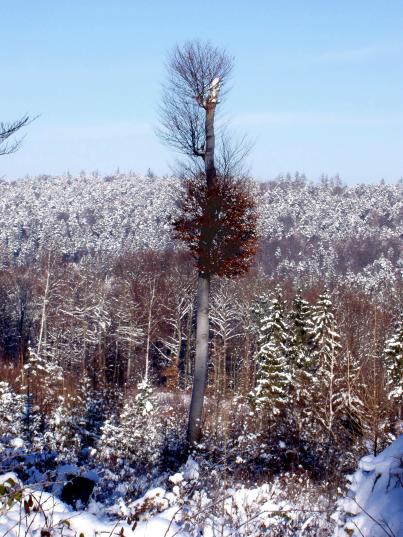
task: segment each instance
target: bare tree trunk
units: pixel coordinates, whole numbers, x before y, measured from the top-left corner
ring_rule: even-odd
[[[215,145],[215,132],[214,127],[215,109],[215,105],[210,105],[206,112],[205,128],[206,138],[205,158],[204,156],[206,179],[208,188],[213,187],[216,179],[216,170],[214,161]]]
[[[41,349],[42,345],[42,342],[44,338],[46,322],[46,308],[48,301],[49,288],[50,274],[50,255],[49,253],[48,260],[46,283],[43,298],[42,308],[41,321],[40,329],[37,348],[37,355],[40,356]]]
[[[147,383],[149,379],[149,371],[150,351],[151,335],[152,325],[152,321],[153,309],[155,297],[155,277],[152,284],[150,283],[150,295],[148,316],[147,327],[146,352],[145,350],[145,370],[144,379]]]
[[[198,280],[197,305],[196,352],[194,370],[194,377],[192,395],[189,415],[188,434],[188,443],[190,447],[195,445],[200,439],[201,433],[202,415],[207,376],[208,360],[209,326],[209,309],[210,277],[200,273]]]
[[[190,307],[187,317],[187,321],[186,344],[186,349],[184,361],[184,370],[185,372],[184,385],[187,386],[188,380],[191,376],[192,371],[191,366],[191,348],[193,328],[192,322],[193,320],[193,303]]]
[[[192,396],[189,414],[188,433],[187,441],[190,448],[199,442],[201,435],[201,431],[203,407],[204,398],[207,380],[208,360],[209,326],[209,306],[210,284],[210,274],[206,271],[206,267],[201,268],[205,270],[199,270],[197,298],[196,354],[195,359]],[[216,172],[214,160],[215,144],[214,119],[215,115],[215,104],[211,104],[206,111],[205,125],[206,143],[204,160],[207,186],[208,190],[214,187],[216,179]],[[207,258],[211,245],[211,237],[208,236],[208,231],[202,229],[200,239],[202,246],[207,252]],[[205,210],[210,211],[209,206]]]

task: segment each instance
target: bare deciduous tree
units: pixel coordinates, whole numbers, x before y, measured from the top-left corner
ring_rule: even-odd
[[[13,122],[0,122],[0,155],[4,155],[13,153],[17,151],[21,143],[21,139],[16,139],[12,140],[13,136],[18,132],[24,127],[28,125],[32,120],[28,115],[24,115],[24,116],[17,120]]]
[[[232,69],[232,60],[225,52],[207,43],[194,41],[175,48],[170,57],[168,65],[169,80],[164,90],[161,118],[160,136],[164,142],[193,159],[196,164],[185,171],[185,196],[182,201],[180,215],[174,224],[176,236],[188,246],[195,258],[198,271],[196,348],[193,387],[188,426],[188,442],[191,447],[200,440],[204,396],[207,376],[209,337],[209,308],[210,280],[213,275],[232,277],[242,274],[248,269],[256,247],[256,224],[255,203],[249,191],[245,180],[234,175],[234,171],[239,168],[243,148],[236,145],[231,149],[229,144],[225,142],[220,161],[222,168],[217,170],[215,155],[216,142],[215,125],[216,109],[225,91],[225,86]],[[202,159],[203,167],[197,164],[198,158]],[[187,175],[189,169],[194,171]]]

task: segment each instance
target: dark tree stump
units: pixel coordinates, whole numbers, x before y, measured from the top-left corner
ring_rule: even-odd
[[[85,477],[70,474],[67,476],[68,480],[65,484],[62,490],[61,496],[61,500],[66,503],[74,507],[76,507],[78,503],[86,507],[95,485],[95,482]]]

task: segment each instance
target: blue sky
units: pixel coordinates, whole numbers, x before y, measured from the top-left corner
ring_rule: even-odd
[[[0,158],[0,177],[14,178],[44,173],[54,174],[98,170],[102,173],[132,169],[141,173],[150,168],[157,173],[168,172],[176,156],[159,142],[154,133],[167,52],[175,44],[191,38],[209,39],[212,43],[225,47],[236,60],[230,91],[221,114],[231,119],[236,133],[248,135],[255,143],[249,161],[252,174],[261,179],[271,178],[280,173],[300,171],[315,180],[322,174],[339,174],[345,182],[397,181],[403,174],[403,4],[401,0],[275,1],[251,0],[247,1],[113,0],[0,0],[1,48],[0,120],[12,120],[26,112],[41,115],[27,130],[22,149],[17,154]]]

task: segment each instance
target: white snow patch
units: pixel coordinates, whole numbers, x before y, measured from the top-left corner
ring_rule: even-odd
[[[73,537],[82,533],[87,537],[95,537],[99,535],[118,535],[123,528],[123,536],[128,537],[186,537],[186,533],[182,532],[174,520],[177,509],[169,508],[160,513],[154,514],[147,520],[140,521],[134,528],[125,522],[113,520],[103,516],[95,516],[92,512],[74,511],[50,493],[34,491],[25,487],[21,500],[13,503],[9,509],[0,509],[0,535],[6,535],[10,537],[17,537],[23,535],[27,537],[36,537],[46,530],[54,537]],[[165,495],[164,489],[152,489],[146,494],[147,498],[154,498]],[[21,484],[14,474],[8,473],[0,477],[0,484],[11,478],[17,483]],[[27,512],[24,508],[24,500],[28,501],[32,497],[33,507]]]
[[[351,537],[367,536],[376,537],[383,537],[387,535],[397,537],[403,537],[403,434],[387,448],[377,456],[366,456],[360,461],[358,470],[351,478],[351,484],[347,497],[340,501],[338,510],[334,516],[338,524],[334,534],[335,537],[345,537],[348,530]]]

